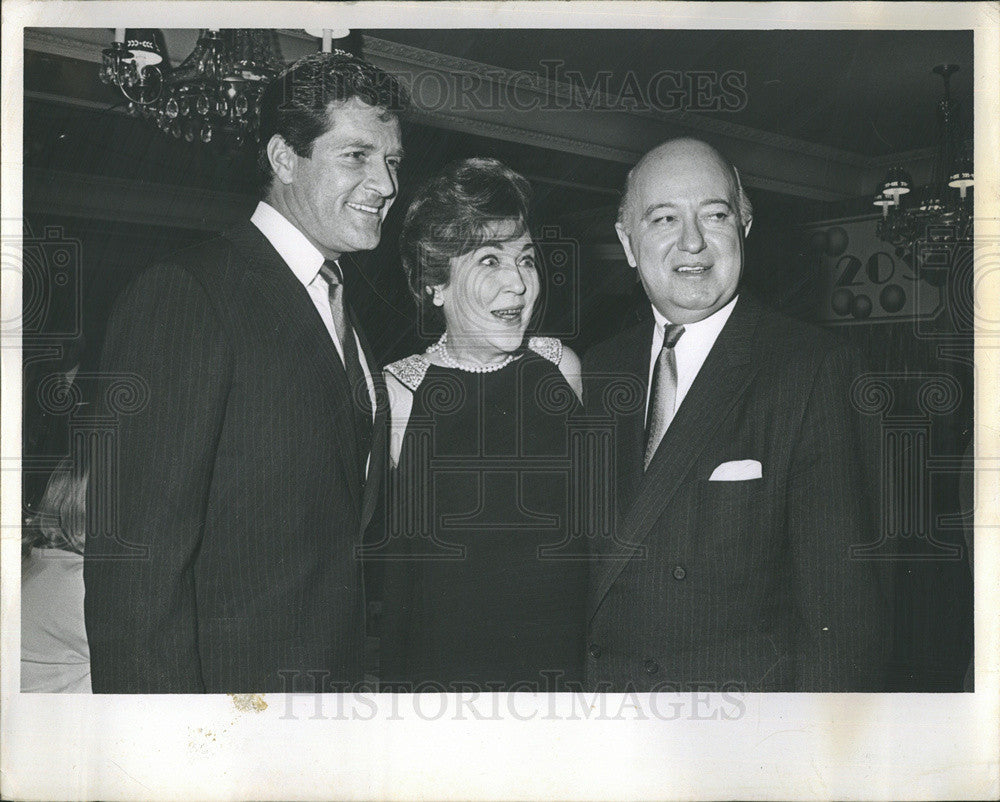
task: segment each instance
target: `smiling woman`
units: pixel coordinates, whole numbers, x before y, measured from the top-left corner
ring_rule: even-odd
[[[445,334],[425,352],[396,362],[386,368],[392,415],[391,451],[395,468],[388,495],[390,526],[372,556],[385,562],[381,674],[385,689],[439,690],[475,687],[484,690],[557,690],[551,684],[581,680],[586,563],[558,558],[552,550],[566,539],[568,517],[568,419],[579,407],[579,360],[555,338],[526,337],[540,289],[539,271],[528,223],[529,183],[494,159],[470,159],[451,165],[419,191],[406,216],[401,237],[402,256],[412,293],[430,314],[444,316]]]
[[[447,353],[467,365],[492,366],[505,361],[521,346],[526,328],[539,293],[539,279],[531,237],[526,231],[517,236],[517,230],[522,227],[514,219],[487,226],[485,233],[490,239],[478,248],[453,259],[448,282],[429,287],[432,303],[443,310],[448,334],[447,345],[440,353],[443,360]]]

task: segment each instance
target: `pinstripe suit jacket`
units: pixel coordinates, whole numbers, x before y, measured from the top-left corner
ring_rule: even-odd
[[[341,360],[305,289],[258,229],[248,223],[221,237],[169,258],[139,276],[122,295],[110,320],[102,361],[103,372],[136,374],[146,386],[149,399],[138,413],[119,417],[117,462],[98,472],[107,497],[118,504],[110,526],[98,527],[87,543],[85,608],[95,692],[276,692],[288,689],[319,690],[317,682],[362,680],[364,632],[364,576],[354,553],[373,511],[384,466],[386,395],[380,383],[369,479],[363,484],[351,421],[351,396]],[[363,342],[374,378],[380,382],[378,366]]]
[[[590,590],[587,675],[591,689],[799,691],[880,690],[887,647],[885,589],[872,564],[851,559],[850,546],[875,541],[874,508],[867,452],[871,426],[854,413],[849,391],[860,364],[827,333],[782,317],[742,294],[645,473],[642,468],[645,399],[653,322],[641,324],[590,350],[585,360],[585,399],[589,416],[613,428],[615,449],[611,500],[616,506],[612,536],[596,541]],[[763,478],[740,481],[708,481],[718,464],[739,460],[759,460]]]

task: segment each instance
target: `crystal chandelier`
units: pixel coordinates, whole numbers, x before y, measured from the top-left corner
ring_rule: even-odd
[[[180,65],[171,71],[165,64],[163,42],[158,30],[118,30],[113,45],[104,51],[100,75],[103,82],[116,87],[127,100],[129,114],[150,120],[165,133],[176,138],[207,143],[224,138],[237,147],[254,138],[257,126],[258,101],[265,87],[284,67],[273,31],[259,29],[203,30],[194,49]]]
[[[944,64],[934,67],[933,72],[941,76],[944,82],[944,96],[938,107],[938,138],[931,181],[914,193],[911,176],[900,166],[891,168],[884,182],[878,189],[873,204],[882,208],[882,216],[877,225],[876,232],[879,238],[895,246],[898,256],[911,255],[919,262],[924,246],[931,243],[946,245],[971,241],[973,204],[970,190],[974,183],[970,144],[964,139],[957,113],[957,104],[950,98],[950,76],[960,68],[956,65]]]

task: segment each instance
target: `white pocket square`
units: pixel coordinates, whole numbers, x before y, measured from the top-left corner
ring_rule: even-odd
[[[757,479],[762,478],[762,467],[760,462],[756,460],[738,460],[723,463],[717,466],[709,478],[710,481],[737,481]]]

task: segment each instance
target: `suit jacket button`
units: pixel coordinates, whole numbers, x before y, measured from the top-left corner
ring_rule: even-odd
[[[588,652],[591,657],[595,660],[600,658],[602,654],[602,650],[600,646],[596,644],[591,643],[588,648]]]
[[[673,570],[673,577],[677,580],[683,580],[686,575],[686,571],[682,566],[678,565]]]
[[[660,668],[659,664],[655,660],[651,659],[644,660],[644,669],[647,674],[652,675],[657,673]]]

